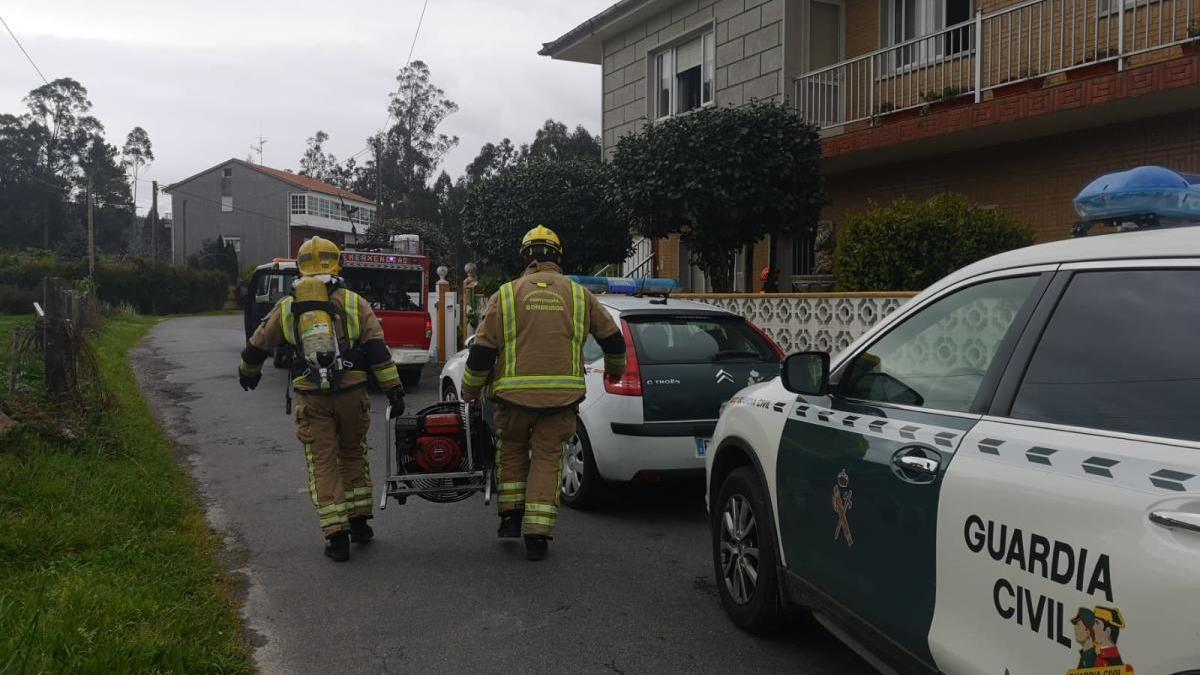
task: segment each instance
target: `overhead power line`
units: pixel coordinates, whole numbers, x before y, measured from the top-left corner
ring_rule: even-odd
[[[410,65],[417,41],[423,25],[423,20],[430,0],[424,0],[415,31],[410,45],[410,49],[404,67],[405,69]],[[349,159],[354,159],[363,154],[373,149],[370,144],[350,157]],[[389,114],[382,131],[386,130],[392,120],[393,115],[389,105]]]
[[[12,30],[2,16],[0,16],[0,24],[3,24],[5,28],[20,50],[25,56],[44,83],[49,84],[49,82],[33,59]]]

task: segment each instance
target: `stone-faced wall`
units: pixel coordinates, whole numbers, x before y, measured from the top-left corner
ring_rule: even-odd
[[[605,42],[603,46],[603,143],[606,157],[610,157],[617,140],[628,133],[640,131],[650,118],[648,87],[651,80],[652,56],[660,50],[704,32],[706,28],[715,28],[715,101],[717,105],[741,105],[752,100],[775,100],[784,95],[784,0],[686,0],[677,3],[650,19]]]

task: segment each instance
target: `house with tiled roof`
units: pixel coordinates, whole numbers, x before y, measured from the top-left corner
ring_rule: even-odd
[[[304,239],[316,235],[328,238],[343,246],[352,242],[376,221],[376,207],[372,200],[331,184],[305,176],[236,159],[230,159],[168,186],[165,190],[172,198],[173,225],[171,246],[173,262],[184,263],[189,255],[198,251],[206,240],[221,238],[232,243],[239,254],[239,263],[242,268],[267,262],[276,257],[292,257]]]
[[[601,107],[604,157],[611,157],[620,138],[672,117],[710,106],[740,106],[754,100],[782,102],[820,130],[824,171],[830,203],[821,216],[822,228],[802,236],[762,241],[752,255],[738,254],[738,290],[756,290],[759,269],[768,264],[778,272],[781,290],[809,290],[824,274],[818,232],[840,231],[856,212],[903,197],[920,200],[945,191],[963,193],[979,208],[996,208],[1033,226],[1039,242],[1069,237],[1077,217],[1071,202],[1080,189],[1100,175],[1150,163],[1189,173],[1200,172],[1200,0],[699,0],[615,0],[613,5],[541,47],[540,53],[553,59],[597,65],[603,83],[595,102]],[[624,266],[625,275],[677,277],[685,288],[705,290],[703,277],[688,267],[688,246],[675,235],[658,241],[636,240],[636,253]]]

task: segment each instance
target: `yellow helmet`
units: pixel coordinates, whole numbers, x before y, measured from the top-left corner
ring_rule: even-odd
[[[538,225],[524,235],[521,246],[521,254],[527,255],[552,252],[561,256],[563,252],[561,242],[556,233],[543,225]],[[536,251],[537,246],[543,246],[550,251]]]
[[[336,276],[340,274],[340,249],[331,241],[318,236],[314,236],[303,243],[299,248],[297,260],[298,269],[301,276],[331,275]]]

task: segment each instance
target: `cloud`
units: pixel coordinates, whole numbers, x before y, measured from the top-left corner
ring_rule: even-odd
[[[139,124],[149,132],[157,159],[144,176],[168,184],[231,157],[245,158],[260,132],[266,138],[264,164],[281,168],[296,168],[307,138],[320,128],[332,136],[326,148],[343,159],[365,148],[365,140],[387,120],[387,96],[409,51],[421,0],[387,3],[319,3],[312,0],[217,0],[206,3],[61,0],[5,10],[5,17],[49,79],[70,75],[88,88],[96,116],[105,124],[109,142],[121,145],[128,130]],[[443,131],[461,138],[442,168],[458,176],[484,143],[506,137],[526,142],[547,117],[600,132],[600,67],[555,61],[536,55],[537,48],[610,5],[610,0],[431,0],[413,56],[429,63],[434,81],[461,107],[443,126]],[[24,112],[21,99],[41,82],[10,40],[0,46],[0,112]],[[139,207],[149,206],[149,185],[139,188]]]

